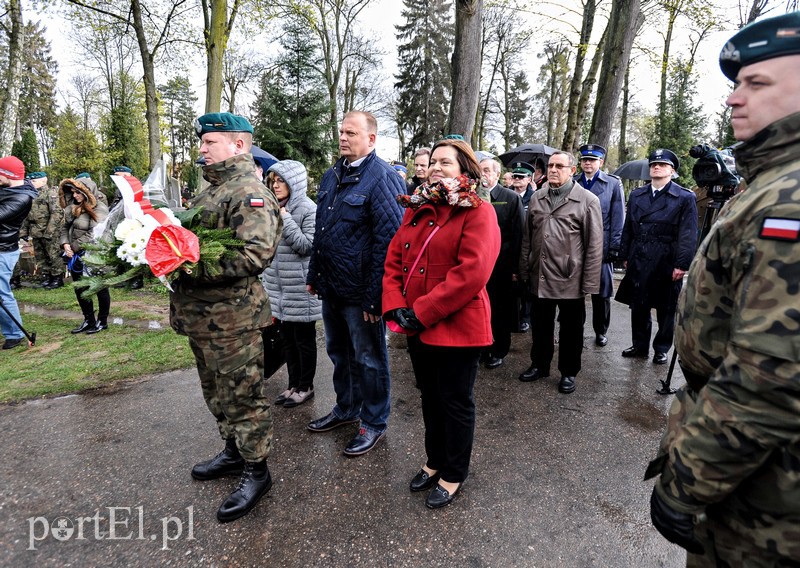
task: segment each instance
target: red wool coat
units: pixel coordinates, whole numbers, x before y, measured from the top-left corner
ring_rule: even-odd
[[[418,336],[424,344],[453,347],[478,347],[490,345],[492,341],[490,304],[485,286],[491,274],[500,249],[500,233],[494,209],[490,203],[482,202],[478,208],[468,208],[426,204],[415,210],[407,209],[400,227],[389,245],[385,262],[382,300],[384,313],[403,307],[412,307],[417,317],[426,327]],[[406,296],[402,293],[405,280],[423,244],[437,223],[441,228],[432,238],[409,279]]]

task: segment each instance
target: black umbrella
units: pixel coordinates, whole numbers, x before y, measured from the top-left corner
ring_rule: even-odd
[[[526,143],[514,148],[499,156],[500,161],[507,167],[516,162],[527,162],[528,164],[535,165],[535,160],[540,159],[545,160],[558,149],[542,144],[538,144]]]
[[[627,162],[623,164],[612,173],[622,179],[637,180],[643,180],[648,181],[651,179],[649,171],[649,163],[648,159],[640,159]],[[677,173],[673,173],[672,178],[674,179],[679,177]]]

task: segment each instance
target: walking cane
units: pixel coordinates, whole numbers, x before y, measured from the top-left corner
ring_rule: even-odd
[[[29,334],[22,325],[11,313],[5,306],[3,302],[2,298],[0,298],[0,306],[3,310],[9,317],[20,329],[24,334],[29,341],[29,346],[34,346],[36,341],[36,334],[37,333],[33,332]]]
[[[671,381],[673,374],[677,358],[677,352],[674,349],[670,364],[666,380],[660,378],[661,388],[656,391],[659,394],[665,395],[674,394],[677,392],[677,389],[671,387]]]

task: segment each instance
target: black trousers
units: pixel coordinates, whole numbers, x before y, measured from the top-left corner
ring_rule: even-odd
[[[475,418],[474,384],[476,379],[480,352],[480,348],[426,346],[417,337],[409,336],[408,347],[418,387],[421,391],[422,411],[425,428],[425,446],[427,457],[426,467],[439,471],[444,481],[455,483],[463,482],[467,478],[474,438]]]
[[[506,357],[510,349],[512,328],[519,325],[515,312],[517,303],[513,284],[509,274],[507,278],[491,278],[487,284],[487,289],[491,307],[491,325],[494,342],[492,346],[484,350],[485,354],[500,358]]]
[[[606,335],[610,324],[611,304],[611,298],[594,294],[591,295],[592,309],[592,320],[593,330],[596,335]]]
[[[656,353],[667,353],[672,346],[674,333],[677,302],[670,303],[670,305],[656,308],[658,330],[653,340],[653,348]],[[651,308],[647,307],[633,306],[631,310],[631,323],[633,347],[643,351],[648,351],[652,332]]]
[[[97,293],[98,305],[98,312],[97,319],[107,324],[107,320],[110,310],[110,304],[111,302],[109,290],[106,288]],[[75,288],[75,294],[85,320],[93,325],[96,323],[94,312],[93,301],[90,299],[85,299],[81,298],[81,293],[86,290]],[[82,273],[71,271],[69,272],[74,283],[82,278]]]
[[[312,387],[317,365],[316,329],[314,321],[308,322],[294,322],[282,320],[280,330],[284,348],[289,379],[288,387],[306,391]]]
[[[534,295],[532,302],[532,318],[536,325],[531,325],[532,337],[531,361],[544,375],[548,375],[554,352],[554,333],[556,308],[559,312],[559,357],[558,368],[562,376],[575,376],[581,370],[581,358],[583,347],[583,329],[586,317],[584,299],[547,299],[539,298]]]

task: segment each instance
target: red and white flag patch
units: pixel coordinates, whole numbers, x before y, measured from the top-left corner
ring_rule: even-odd
[[[264,198],[258,197],[250,197],[249,199],[249,203],[250,207],[264,207]]]
[[[759,236],[762,238],[767,239],[796,242],[800,240],[800,219],[774,218],[768,217],[764,219]]]

